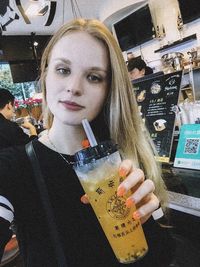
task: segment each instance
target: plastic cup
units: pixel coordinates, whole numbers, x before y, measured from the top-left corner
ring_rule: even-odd
[[[97,146],[87,148],[80,151],[75,154],[75,160],[74,169],[86,194],[87,194],[91,205],[106,236],[113,250],[113,251],[119,262],[126,264],[136,261],[141,258],[147,253],[148,249],[143,230],[141,225],[140,220],[135,220],[131,217],[136,207],[129,208],[125,205],[126,199],[130,194],[129,192],[125,197],[117,197],[117,188],[124,178],[119,176],[118,172],[121,161],[121,158],[116,145],[110,141],[100,142]]]

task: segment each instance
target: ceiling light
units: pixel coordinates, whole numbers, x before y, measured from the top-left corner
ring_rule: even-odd
[[[40,7],[36,1],[35,0],[35,4],[34,2],[30,4],[28,8],[26,9],[25,14],[28,16],[36,16],[38,13],[40,9]]]
[[[36,48],[38,46],[38,42],[36,41],[35,40],[33,44]]]
[[[25,10],[26,15],[31,16],[41,16],[45,15],[49,8],[50,1],[48,0],[30,0],[31,3],[30,4],[26,10],[26,12]]]

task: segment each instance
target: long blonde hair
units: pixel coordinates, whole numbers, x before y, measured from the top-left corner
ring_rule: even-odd
[[[142,168],[147,178],[151,179],[154,181],[156,188],[155,193],[158,197],[163,205],[166,200],[166,192],[164,183],[161,177],[161,171],[154,157],[152,144],[148,132],[145,128],[139,114],[138,108],[133,89],[128,74],[127,68],[121,51],[115,39],[109,30],[98,20],[76,19],[62,26],[52,38],[46,48],[43,54],[41,64],[41,76],[40,81],[44,96],[44,105],[46,109],[47,119],[47,127],[50,128],[53,120],[53,115],[47,107],[46,98],[46,86],[45,84],[46,72],[53,47],[60,39],[68,33],[74,31],[84,31],[103,42],[107,48],[110,59],[110,63],[111,77],[109,93],[109,126],[110,136],[120,147],[120,151],[123,157],[133,159],[135,166],[143,167]]]

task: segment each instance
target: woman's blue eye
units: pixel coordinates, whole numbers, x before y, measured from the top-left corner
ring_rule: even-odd
[[[88,80],[90,80],[92,82],[96,82],[97,83],[102,81],[102,77],[95,75],[92,74],[88,75]]]
[[[71,74],[70,69],[64,68],[57,68],[57,72],[60,74],[70,74],[70,72]]]

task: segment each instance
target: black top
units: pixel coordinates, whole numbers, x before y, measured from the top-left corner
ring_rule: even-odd
[[[62,244],[66,255],[66,259],[69,267],[120,267],[125,266],[117,261],[101,228],[90,205],[85,205],[80,202],[80,198],[84,193],[82,188],[71,166],[66,163],[58,153],[49,149],[37,140],[33,140],[33,144],[39,160],[44,178],[46,183]],[[32,267],[56,267],[57,265],[48,230],[46,220],[41,204],[40,197],[33,176],[30,164],[26,155],[24,147],[16,147],[4,150],[0,152],[0,194],[7,198],[13,204],[15,211],[15,216],[18,232],[18,237],[21,253],[24,259],[25,266]],[[143,225],[149,248],[147,255],[142,260],[127,266],[140,267],[161,267],[168,266],[167,261],[171,258],[172,244],[171,240],[166,229],[161,228],[154,220],[150,219]],[[0,243],[5,242],[9,234],[8,223],[5,221],[0,223]],[[74,157],[65,155],[70,162]]]
[[[7,119],[0,113],[0,149],[16,145],[20,145],[28,143],[30,140],[36,137],[35,135],[30,137],[25,133],[23,131],[18,125],[18,124]]]

